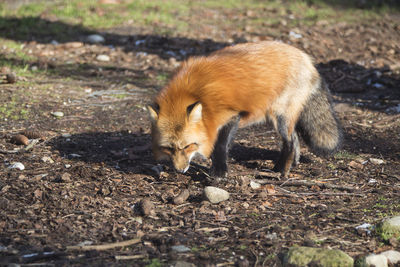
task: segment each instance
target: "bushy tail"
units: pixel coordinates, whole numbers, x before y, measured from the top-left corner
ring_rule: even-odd
[[[331,101],[331,97],[325,81],[321,81],[319,88],[310,98],[306,104],[301,114],[298,122],[296,126],[296,129],[313,152],[319,155],[328,155],[334,153],[340,148],[342,140],[342,128],[332,108]]]

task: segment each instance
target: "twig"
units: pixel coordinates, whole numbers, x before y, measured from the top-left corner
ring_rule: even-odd
[[[99,245],[78,246],[67,246],[67,250],[77,250],[84,251],[95,250],[99,251],[111,249],[115,248],[128,246],[139,243],[142,240],[139,238],[135,238],[137,239],[132,239],[120,242],[111,243]]]
[[[318,195],[331,196],[352,196],[365,197],[365,194],[360,193],[356,193],[332,192],[313,192],[309,193],[296,193],[298,194],[308,196]]]
[[[20,152],[20,148],[19,150],[1,150],[0,148],[0,153],[3,154],[14,154]]]
[[[254,179],[254,181],[260,184],[271,184],[283,186],[305,186],[309,187],[316,186],[324,188],[332,189],[336,189],[350,191],[354,191],[357,189],[356,188],[349,186],[336,185],[327,183],[315,182],[311,182],[299,180],[295,180],[287,181],[289,180],[283,181],[279,181],[267,179]]]
[[[5,154],[9,154],[22,153],[27,151],[33,148],[39,141],[38,139],[34,139],[25,147],[21,148],[17,150],[0,150],[0,153]]]
[[[337,79],[333,82],[332,83],[331,85],[335,85],[339,82],[346,78],[346,75],[345,74],[341,74],[343,75]]]
[[[117,260],[129,260],[138,259],[145,258],[148,256],[146,255],[116,255],[115,258]]]
[[[199,228],[195,230],[198,231],[203,231],[209,233],[207,232],[221,231],[226,232],[230,230],[226,227],[219,227],[215,228],[203,227],[204,228]]]

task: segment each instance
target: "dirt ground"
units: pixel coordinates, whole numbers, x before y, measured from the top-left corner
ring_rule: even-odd
[[[262,11],[213,14],[211,10],[204,9],[191,17],[193,26],[185,34],[166,36],[154,35],[149,28],[117,27],[100,32],[106,39],[106,44],[92,44],[81,42],[86,34],[85,29],[71,29],[64,42],[55,45],[51,36],[27,36],[23,50],[39,59],[28,63],[29,67],[39,69],[38,75],[17,78],[19,82],[11,84],[5,81],[0,86],[0,102],[15,101],[30,110],[27,119],[0,120],[0,265],[14,263],[48,266],[77,265],[106,265],[159,266],[181,261],[203,266],[280,266],[279,255],[293,244],[341,249],[353,257],[389,249],[400,249],[398,241],[384,242],[374,234],[354,228],[364,223],[374,224],[386,217],[400,214],[400,117],[398,109],[400,102],[400,18],[398,14],[383,16],[377,20],[354,23],[333,23],[325,21],[293,28],[281,23],[268,30],[268,26],[227,28],[222,21],[243,16],[259,16]],[[196,161],[187,174],[177,174],[169,166],[159,165],[153,161],[150,149],[150,130],[145,107],[155,93],[163,87],[181,61],[189,56],[206,54],[233,43],[276,39],[295,45],[312,55],[322,75],[329,84],[345,134],[343,149],[333,157],[325,159],[314,156],[303,143],[301,163],[286,181],[278,180],[278,175],[270,171],[280,148],[280,138],[267,126],[257,126],[240,130],[231,151],[229,161],[229,181],[218,185],[231,193],[230,200],[214,205],[204,200],[203,189],[209,182],[207,175],[208,161]],[[11,142],[14,135],[28,130],[42,137],[30,150]],[[75,250],[69,246],[110,244],[139,238],[135,244],[111,249]],[[222,26],[214,28],[196,24],[197,19],[218,15]],[[154,205],[152,213],[144,216],[138,208],[144,198]],[[183,204],[177,205],[171,200],[186,188],[191,194]],[[9,56],[9,48],[0,46],[0,56],[15,65],[22,63]],[[14,162],[24,163],[25,170],[7,168]],[[249,185],[252,179],[263,184],[256,190]],[[98,61],[97,55],[109,55],[109,61]],[[177,252],[174,247],[181,244],[187,251]],[[51,112],[62,111],[64,116],[57,118]],[[380,164],[369,158],[382,159]]]

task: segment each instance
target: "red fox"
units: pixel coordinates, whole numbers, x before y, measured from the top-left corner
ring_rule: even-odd
[[[227,157],[229,145],[238,127],[243,127],[257,123],[270,121],[283,139],[283,143],[280,155],[275,164],[274,171],[279,171],[283,177],[287,177],[292,166],[298,164],[300,156],[298,133],[315,153],[328,154],[337,150],[341,142],[342,133],[340,125],[332,109],[329,92],[309,56],[297,48],[278,42],[261,42],[235,45],[215,52],[206,57],[193,57],[184,62],[167,86],[160,91],[153,104],[148,106],[152,129],[152,149],[156,160],[170,159],[176,170],[183,173],[188,170],[191,159],[197,153],[212,159],[210,175],[220,177],[227,174]]]

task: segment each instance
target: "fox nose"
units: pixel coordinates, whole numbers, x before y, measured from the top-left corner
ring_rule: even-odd
[[[177,171],[183,174],[183,173],[187,173],[185,172],[189,169],[189,165],[183,169],[179,168],[175,168],[176,170]]]

